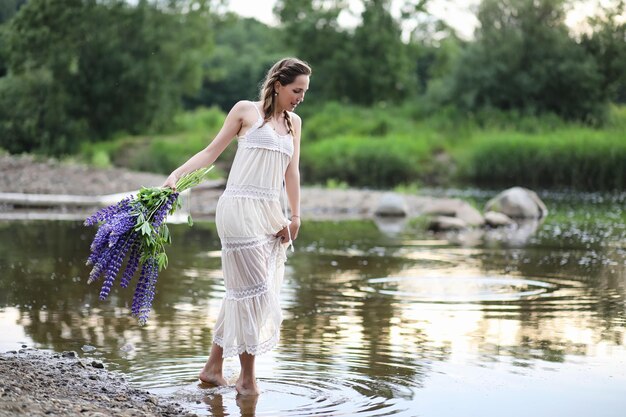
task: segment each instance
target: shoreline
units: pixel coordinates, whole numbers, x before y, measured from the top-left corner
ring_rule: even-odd
[[[92,197],[133,192],[144,186],[158,186],[165,181],[166,176],[152,173],[136,172],[121,168],[96,168],[81,164],[71,164],[53,159],[39,160],[30,155],[0,155],[0,193],[9,193],[22,194],[25,198],[35,194],[66,197],[74,196],[78,200],[82,197]],[[354,189],[332,189],[315,186],[302,186],[301,195],[301,215],[308,220],[333,220],[372,219],[382,196],[390,191]],[[97,206],[74,204],[57,204],[39,206],[35,204],[21,205],[0,200],[0,219],[83,219],[92,213]],[[217,202],[223,190],[224,181],[213,181],[195,187],[189,199],[183,206],[195,219],[210,220],[214,218]],[[429,207],[459,200],[454,199],[402,194],[406,207],[408,219],[428,211]]]
[[[0,373],[3,377],[0,383],[0,417],[19,416],[82,415],[94,417],[101,417],[113,415],[126,417],[179,416],[193,417],[197,415],[175,402],[171,402],[149,392],[131,386],[123,375],[109,371],[101,361],[79,356],[73,351],[59,353],[29,348],[22,345],[22,349],[0,353]]]

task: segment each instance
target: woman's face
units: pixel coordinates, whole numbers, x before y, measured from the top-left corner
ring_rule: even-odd
[[[309,87],[309,75],[299,75],[292,83],[285,85],[281,85],[278,81],[275,89],[278,94],[277,99],[278,108],[290,111],[294,111],[297,105],[304,100],[304,97]]]

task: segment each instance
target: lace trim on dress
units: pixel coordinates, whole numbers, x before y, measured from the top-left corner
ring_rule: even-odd
[[[265,143],[254,141],[254,142],[242,139],[238,142],[238,146],[244,148],[250,148],[265,149],[273,151],[280,152],[290,157],[291,157],[293,153],[293,149],[286,146],[282,147],[275,143]]]
[[[239,355],[245,352],[254,355],[258,355],[263,354],[271,350],[278,343],[280,334],[280,322],[279,322],[272,336],[268,339],[256,345],[246,345],[246,343],[235,344],[226,346],[222,336],[214,334],[213,338],[213,342],[223,348],[223,358]],[[269,258],[268,273],[266,282],[245,290],[234,291],[230,292],[227,289],[226,298],[230,295],[251,295],[247,298],[252,298],[255,291],[261,295],[262,288],[266,286],[266,291],[271,292],[267,286],[267,282],[274,282],[276,274],[277,262],[283,262],[286,260],[281,249],[281,244],[277,241],[272,249],[272,252]],[[236,240],[230,240],[233,244]],[[276,287],[273,291],[277,291]],[[240,240],[242,243],[244,240]]]
[[[240,140],[247,137],[247,136],[251,134],[262,126],[263,122],[263,118],[259,117],[255,123],[247,130],[245,134],[238,136]]]
[[[240,238],[222,238],[221,241],[222,246],[222,250],[229,251],[247,249],[265,245],[266,244],[271,242],[277,238],[272,235],[267,235],[267,236],[248,238],[238,239]]]
[[[286,135],[278,135],[269,125],[265,125],[258,128],[253,131],[254,134],[247,134],[238,140],[238,146],[245,148],[261,148],[280,152],[291,157],[293,154],[294,149],[292,136],[290,134]]]
[[[239,301],[257,297],[262,295],[268,292],[268,288],[267,283],[263,282],[259,284],[251,287],[240,289],[227,289],[226,291],[225,298],[231,300]]]
[[[228,185],[223,194],[225,196],[233,197],[238,198],[248,198],[262,200],[267,200],[278,201],[280,194],[280,189],[275,189],[259,187],[252,185]]]
[[[224,345],[224,341],[222,337],[215,335],[213,338],[213,342],[223,348],[223,353],[222,355],[224,358],[239,355],[245,352],[256,356],[257,355],[263,354],[271,350],[278,343],[280,336],[280,332],[278,328],[273,335],[268,339],[260,344],[248,346],[244,343],[238,345],[226,346]]]

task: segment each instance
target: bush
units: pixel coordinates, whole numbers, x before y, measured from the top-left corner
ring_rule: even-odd
[[[419,183],[449,186],[453,181],[491,186],[512,185],[526,185],[530,187],[571,187],[585,189],[624,188],[626,183],[623,131],[626,126],[626,107],[613,107],[608,125],[600,131],[578,123],[566,122],[552,115],[533,116],[520,113],[486,109],[472,114],[464,114],[453,107],[444,108],[439,112],[426,115],[417,101],[397,107],[362,108],[329,103],[318,111],[312,110],[304,119],[305,131],[302,138],[301,166],[303,183],[383,188]],[[85,145],[82,152],[84,160],[102,165],[109,163],[138,170],[168,173],[192,155],[206,146],[222,126],[225,114],[217,108],[182,113],[177,116],[170,133],[154,136],[123,136],[110,142]],[[218,167],[227,172],[237,147],[233,143],[217,161]],[[311,140],[313,132],[320,135]]]
[[[408,183],[418,179],[420,172],[420,162],[424,160],[428,154],[429,148],[425,141],[406,137],[389,137],[381,138],[345,136],[321,141],[308,145],[303,149],[301,166],[304,181],[310,183],[324,183],[331,178],[349,185],[380,188],[390,187],[403,183]]]
[[[5,71],[8,75],[0,78],[0,145],[12,152],[37,152],[52,155],[72,154],[79,150],[80,142],[107,139],[122,131],[134,133],[159,131],[168,126],[179,108],[182,97],[197,90],[202,80],[202,61],[210,45],[210,17],[205,8],[190,8],[176,2],[128,2],[117,0],[84,1],[80,0],[53,1],[49,0],[28,0],[0,30],[0,77]]]
[[[175,118],[174,125],[169,134],[150,136],[123,136],[109,142],[93,144],[85,144],[82,149],[83,158],[92,163],[106,160],[102,153],[108,156],[108,160],[114,165],[136,170],[168,174],[174,169],[183,163],[190,157],[208,145],[212,139],[222,126],[225,116],[218,108],[200,108],[192,112],[181,113]],[[236,146],[231,145],[219,159],[218,164],[223,168],[227,169],[234,154]]]
[[[84,139],[88,131],[86,123],[78,119],[70,119],[65,110],[68,97],[64,92],[56,88],[52,79],[52,73],[46,70],[36,70],[0,78],[0,146],[11,153],[31,152],[57,156],[78,150],[80,141]]]
[[[304,127],[303,138],[307,141],[314,141],[327,139],[337,136],[369,136],[380,137],[395,133],[405,133],[411,131],[412,119],[399,112],[397,107],[387,107],[383,105],[379,105],[372,107],[363,107],[335,102],[330,102],[313,111],[309,110],[304,120]]]
[[[467,181],[483,185],[521,185],[531,187],[551,187],[562,186],[583,189],[626,189],[626,142],[618,131],[598,131],[587,128],[573,128],[569,127],[545,134],[535,135],[503,131],[485,132],[469,141],[456,155],[460,165],[460,175]]]

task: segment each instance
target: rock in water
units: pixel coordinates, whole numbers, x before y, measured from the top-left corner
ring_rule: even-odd
[[[513,223],[513,220],[505,214],[492,211],[487,211],[484,216],[486,224],[492,227],[499,227],[508,225]]]
[[[404,198],[399,194],[390,192],[382,195],[378,203],[375,213],[378,216],[394,216],[399,217],[406,216],[408,212],[408,209]]]
[[[421,214],[430,215],[436,215],[448,217],[455,217],[463,221],[466,227],[480,226],[484,224],[484,219],[480,212],[468,203],[464,201],[456,199],[438,199],[425,206]]]
[[[520,218],[537,219],[547,216],[548,211],[545,205],[535,192],[522,187],[513,187],[502,192],[487,202],[485,207],[485,211],[492,211],[504,214],[512,218]]]
[[[441,231],[460,230],[467,228],[466,222],[461,219],[455,217],[445,216],[439,216],[432,218],[428,226],[429,230],[437,232]]]

